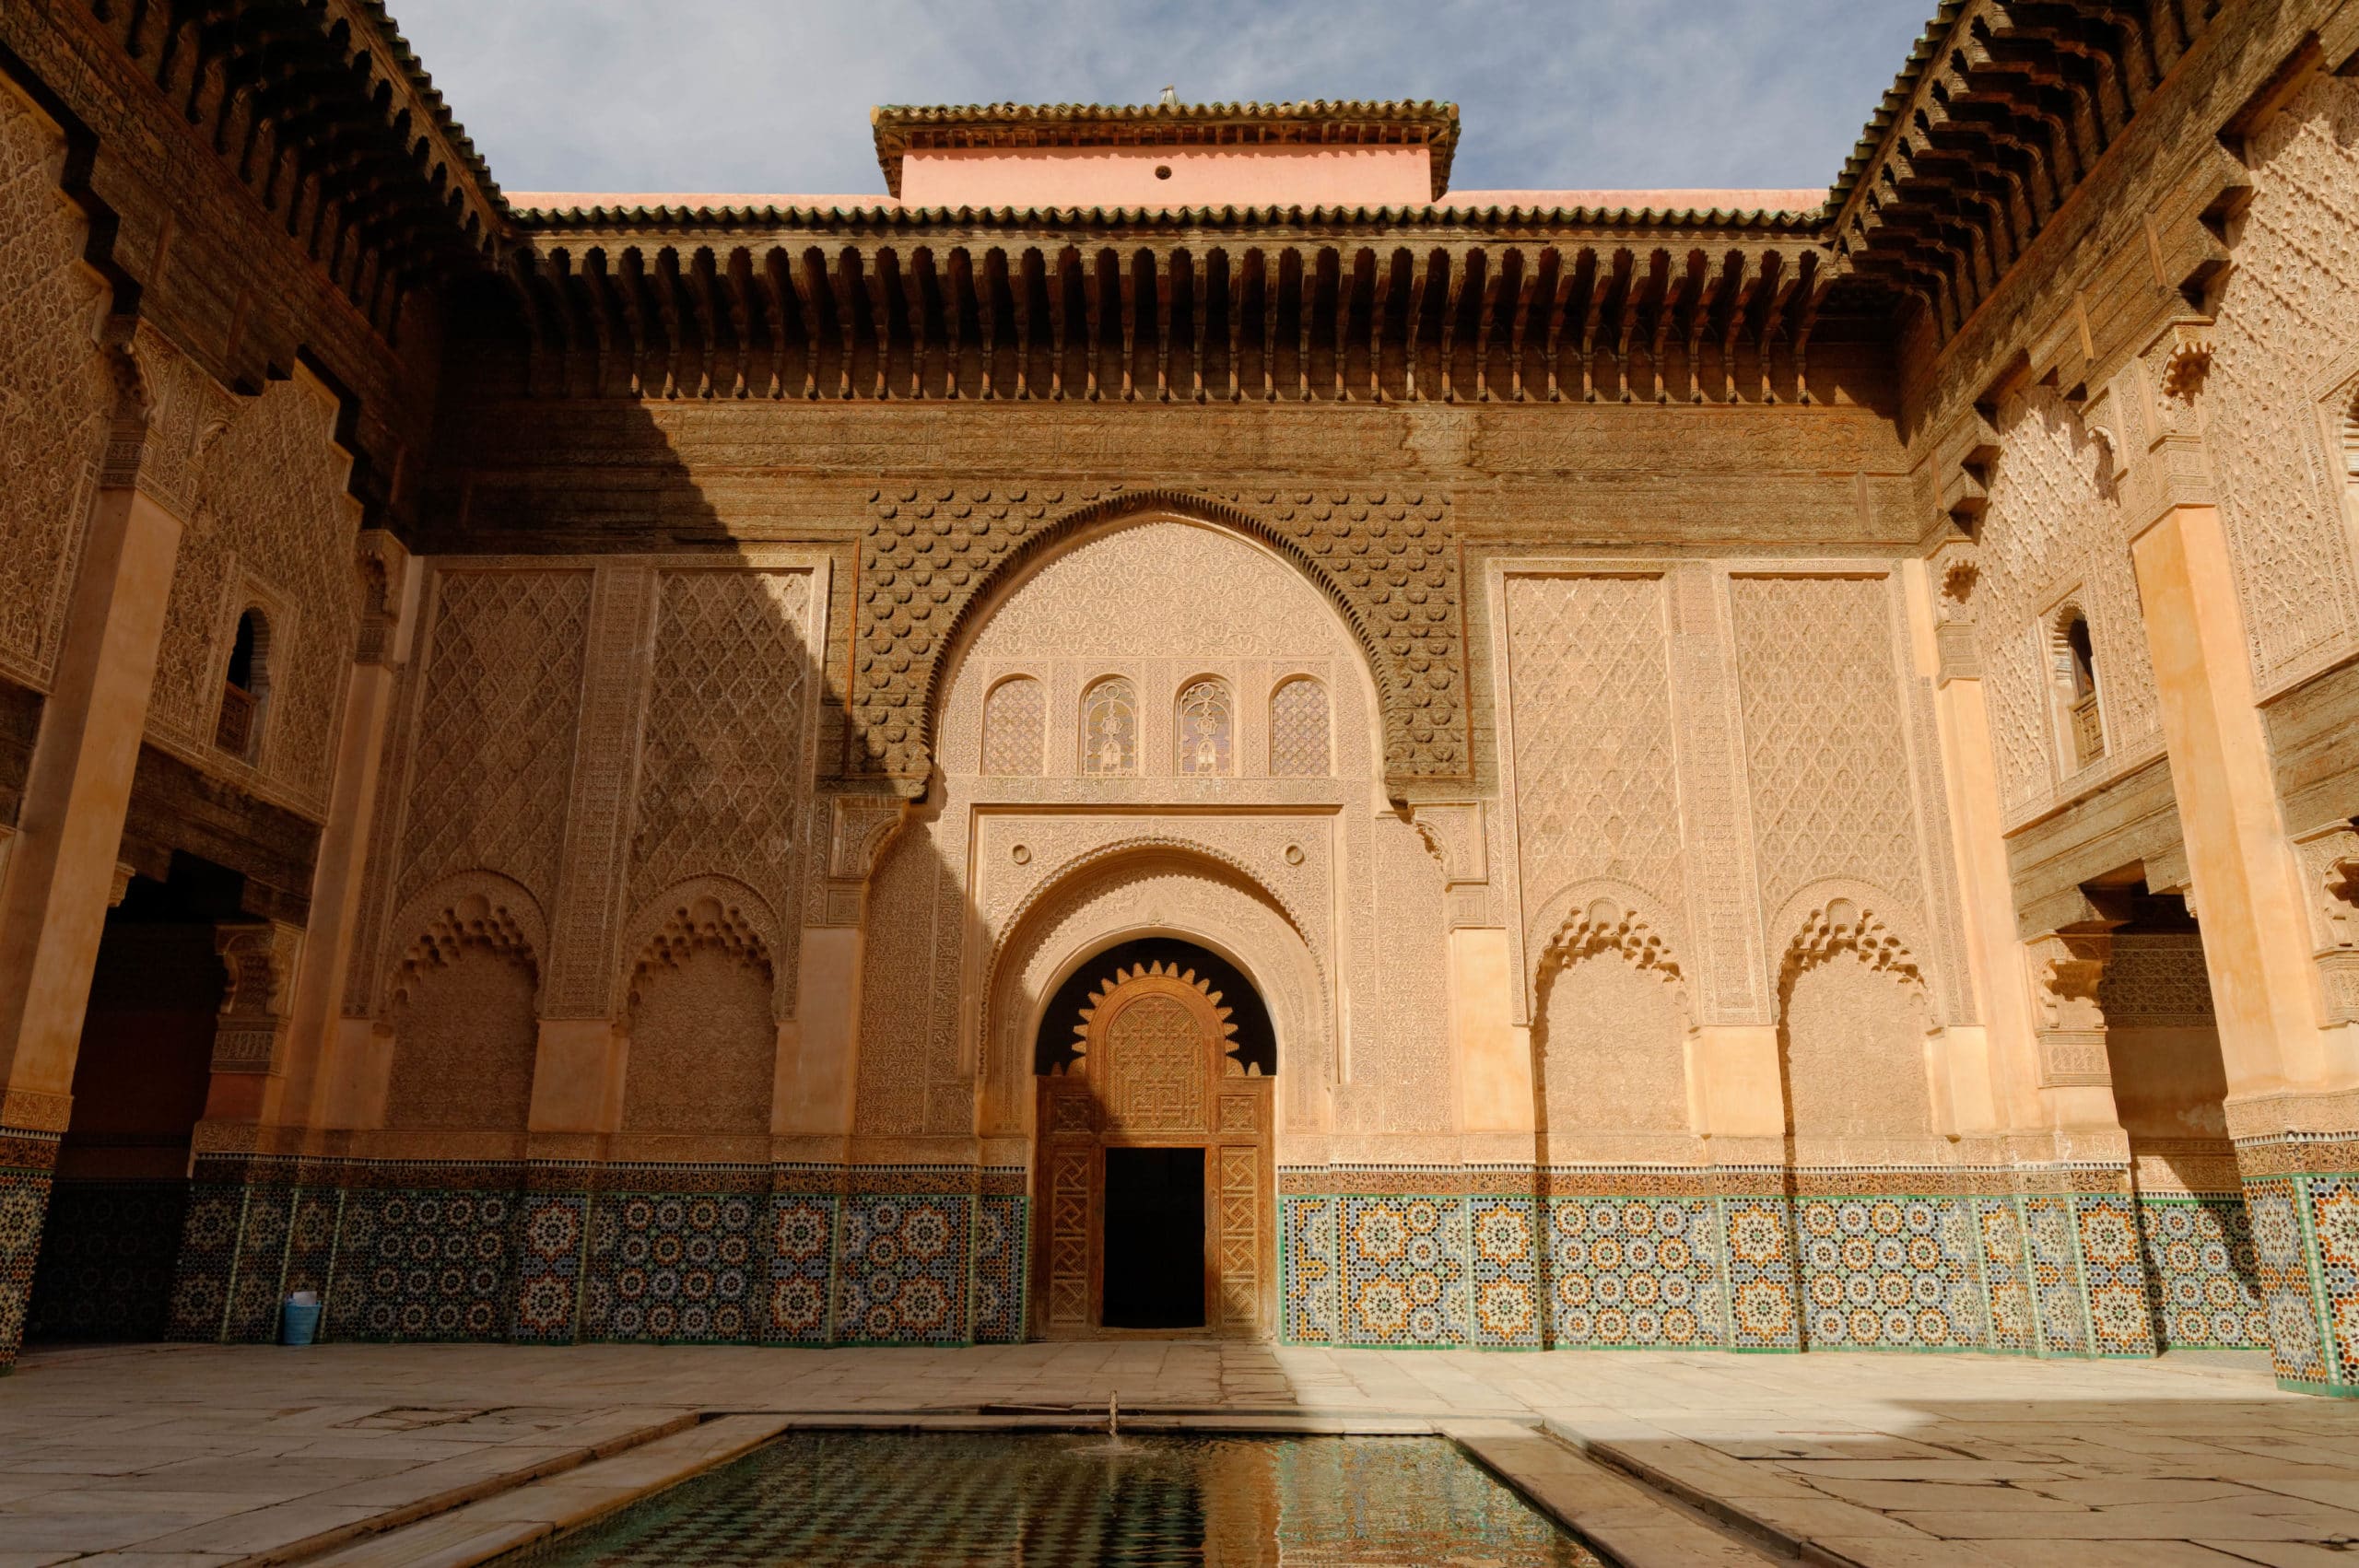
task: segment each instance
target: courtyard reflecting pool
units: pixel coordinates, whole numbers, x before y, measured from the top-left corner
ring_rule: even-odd
[[[640,1564],[992,1565],[1079,1568],[1093,1564],[1282,1564],[1343,1568],[1574,1568],[1602,1562],[1444,1439],[1393,1437],[1129,1436],[807,1432],[783,1437],[750,1456],[588,1528],[503,1561],[512,1565],[632,1568]]]

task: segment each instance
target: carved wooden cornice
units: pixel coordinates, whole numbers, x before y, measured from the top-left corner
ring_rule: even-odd
[[[524,385],[529,395],[823,399],[1114,400],[1191,404],[1261,402],[1813,402],[1809,349],[1822,317],[1880,307],[1843,298],[1824,249],[1804,239],[1744,230],[1614,240],[1484,239],[1458,214],[1449,238],[1385,230],[1365,237],[1145,233],[1116,240],[1055,228],[901,237],[775,231],[746,244],[723,234],[541,234],[512,256],[507,275],[531,355]]]
[[[487,265],[509,222],[506,207],[483,162],[377,0],[87,0],[88,14],[290,235],[296,238],[381,332],[388,330],[407,290]]]
[[[1944,0],[1829,194],[1829,236],[1840,263],[1923,300],[1945,337],[1958,329],[2046,226],[2220,11],[2223,0]]]

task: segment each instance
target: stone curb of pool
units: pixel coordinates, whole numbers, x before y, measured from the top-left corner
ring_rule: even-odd
[[[1975,1564],[2000,1561],[1962,1543],[1938,1541],[1885,1514],[1839,1499],[1700,1443],[1649,1429],[1643,1437],[1609,1437],[1550,1418],[1542,1425],[1596,1461],[1624,1473],[1758,1541],[1771,1555],[1830,1568],[1859,1568],[1861,1562],[1932,1562]]]
[[[1435,1429],[1517,1490],[1524,1498],[1620,1568],[1760,1568],[1766,1555],[1649,1492],[1644,1484],[1577,1452],[1578,1442],[1554,1422],[1444,1420]]]
[[[433,1511],[412,1506],[399,1518],[365,1521],[366,1539],[299,1542],[244,1561],[237,1568],[300,1562],[323,1568],[473,1568],[552,1536],[570,1532],[745,1455],[787,1431],[799,1429],[988,1430],[1087,1430],[1097,1424],[1080,1412],[1018,1414],[862,1411],[715,1415],[585,1465],[517,1473],[508,1487]],[[1527,1420],[1447,1420],[1291,1411],[1261,1413],[1142,1410],[1123,1414],[1125,1428],[1137,1432],[1211,1431],[1361,1435],[1442,1435],[1620,1568],[1689,1568],[1717,1564],[1758,1568],[1764,1557],[1646,1490],[1642,1483],[1575,1452],[1576,1433],[1545,1432]]]

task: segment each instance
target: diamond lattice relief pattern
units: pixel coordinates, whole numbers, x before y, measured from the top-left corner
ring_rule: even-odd
[[[103,446],[111,401],[110,380],[91,341],[90,325],[102,287],[81,264],[83,223],[59,194],[53,170],[64,153],[59,140],[11,93],[0,89],[0,451],[6,454],[7,479],[0,485],[0,664],[45,683],[62,628],[65,593],[88,498],[87,486]]]
[[[1763,907],[1774,911],[1804,884],[1823,875],[1856,875],[1913,904],[1918,893],[1914,825],[1884,580],[1877,579],[1737,579],[1732,596]]]
[[[2048,801],[2060,780],[2051,733],[2050,653],[2044,615],[2056,591],[2068,587],[2089,622],[2111,758],[2134,758],[2160,734],[2154,685],[2122,514],[2099,483],[2106,461],[2100,445],[2053,388],[2036,386],[2003,402],[2000,415],[2001,454],[1991,477],[1975,604],[2005,809],[2016,820]]]
[[[1327,777],[1332,773],[1330,706],[1325,686],[1314,678],[1301,677],[1285,682],[1273,696],[1271,706],[1269,772],[1274,777]]]
[[[475,867],[514,877],[546,904],[553,897],[563,813],[554,808],[567,797],[579,708],[592,577],[588,571],[490,570],[444,574],[417,731],[418,742],[397,899],[405,898],[439,877]]]
[[[790,911],[796,813],[806,791],[804,747],[809,583],[807,574],[687,569],[663,575],[643,756],[641,792],[631,851],[631,903],[635,908],[686,876],[711,872],[735,873],[780,909]]]
[[[1035,777],[1042,772],[1047,696],[1042,681],[1024,675],[1002,682],[992,690],[986,702],[981,771],[988,777]]]
[[[1675,909],[1679,902],[1679,831],[1661,589],[1659,579],[1619,578],[1515,578],[1508,585],[1511,696],[1523,885],[1529,908],[1579,879],[1609,875],[1641,886]]]
[[[2359,626],[2359,598],[2341,497],[2347,478],[2334,471],[2311,400],[2324,377],[2359,344],[2359,83],[2321,74],[2249,141],[2253,193],[2218,309],[2212,369],[2203,396],[2207,450],[2219,479],[2222,512],[2234,554],[2256,677],[2266,689],[2306,674],[2348,647]]]
[[[250,575],[264,583],[295,612],[273,620],[269,667],[270,691],[262,755],[264,769],[319,809],[325,807],[336,721],[358,625],[349,519],[342,500],[348,461],[334,445],[334,405],[292,380],[271,383],[260,397],[238,403],[229,422],[201,460],[196,518],[184,532],[162,639],[151,710],[156,727],[190,746],[210,749],[233,618],[224,614],[224,597]]]

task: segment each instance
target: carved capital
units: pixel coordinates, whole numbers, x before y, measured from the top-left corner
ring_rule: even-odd
[[[872,875],[889,843],[906,820],[907,805],[896,797],[866,795],[840,795],[830,798],[831,822],[827,876],[833,881],[864,883]]]
[[[217,1072],[270,1073],[278,1071],[303,936],[302,929],[278,920],[217,928],[215,946],[227,969],[227,988],[216,1027],[212,1069]]]
[[[365,665],[399,664],[406,650],[404,621],[410,603],[407,589],[410,557],[406,547],[390,532],[372,528],[359,532],[355,554],[362,614],[355,661]]]
[[[2106,1048],[2106,1022],[2098,993],[2114,939],[2107,932],[2048,933],[2024,943],[2036,1012],[2041,1086],[2109,1086],[2110,1075]]]
[[[2359,831],[2347,820],[2294,837],[2294,848],[2300,863],[2314,947],[2329,1024],[2359,1023]]]
[[[1486,844],[1483,807],[1479,802],[1458,803],[1421,804],[1413,808],[1412,821],[1428,850],[1437,858],[1444,872],[1446,887],[1488,882]]]

